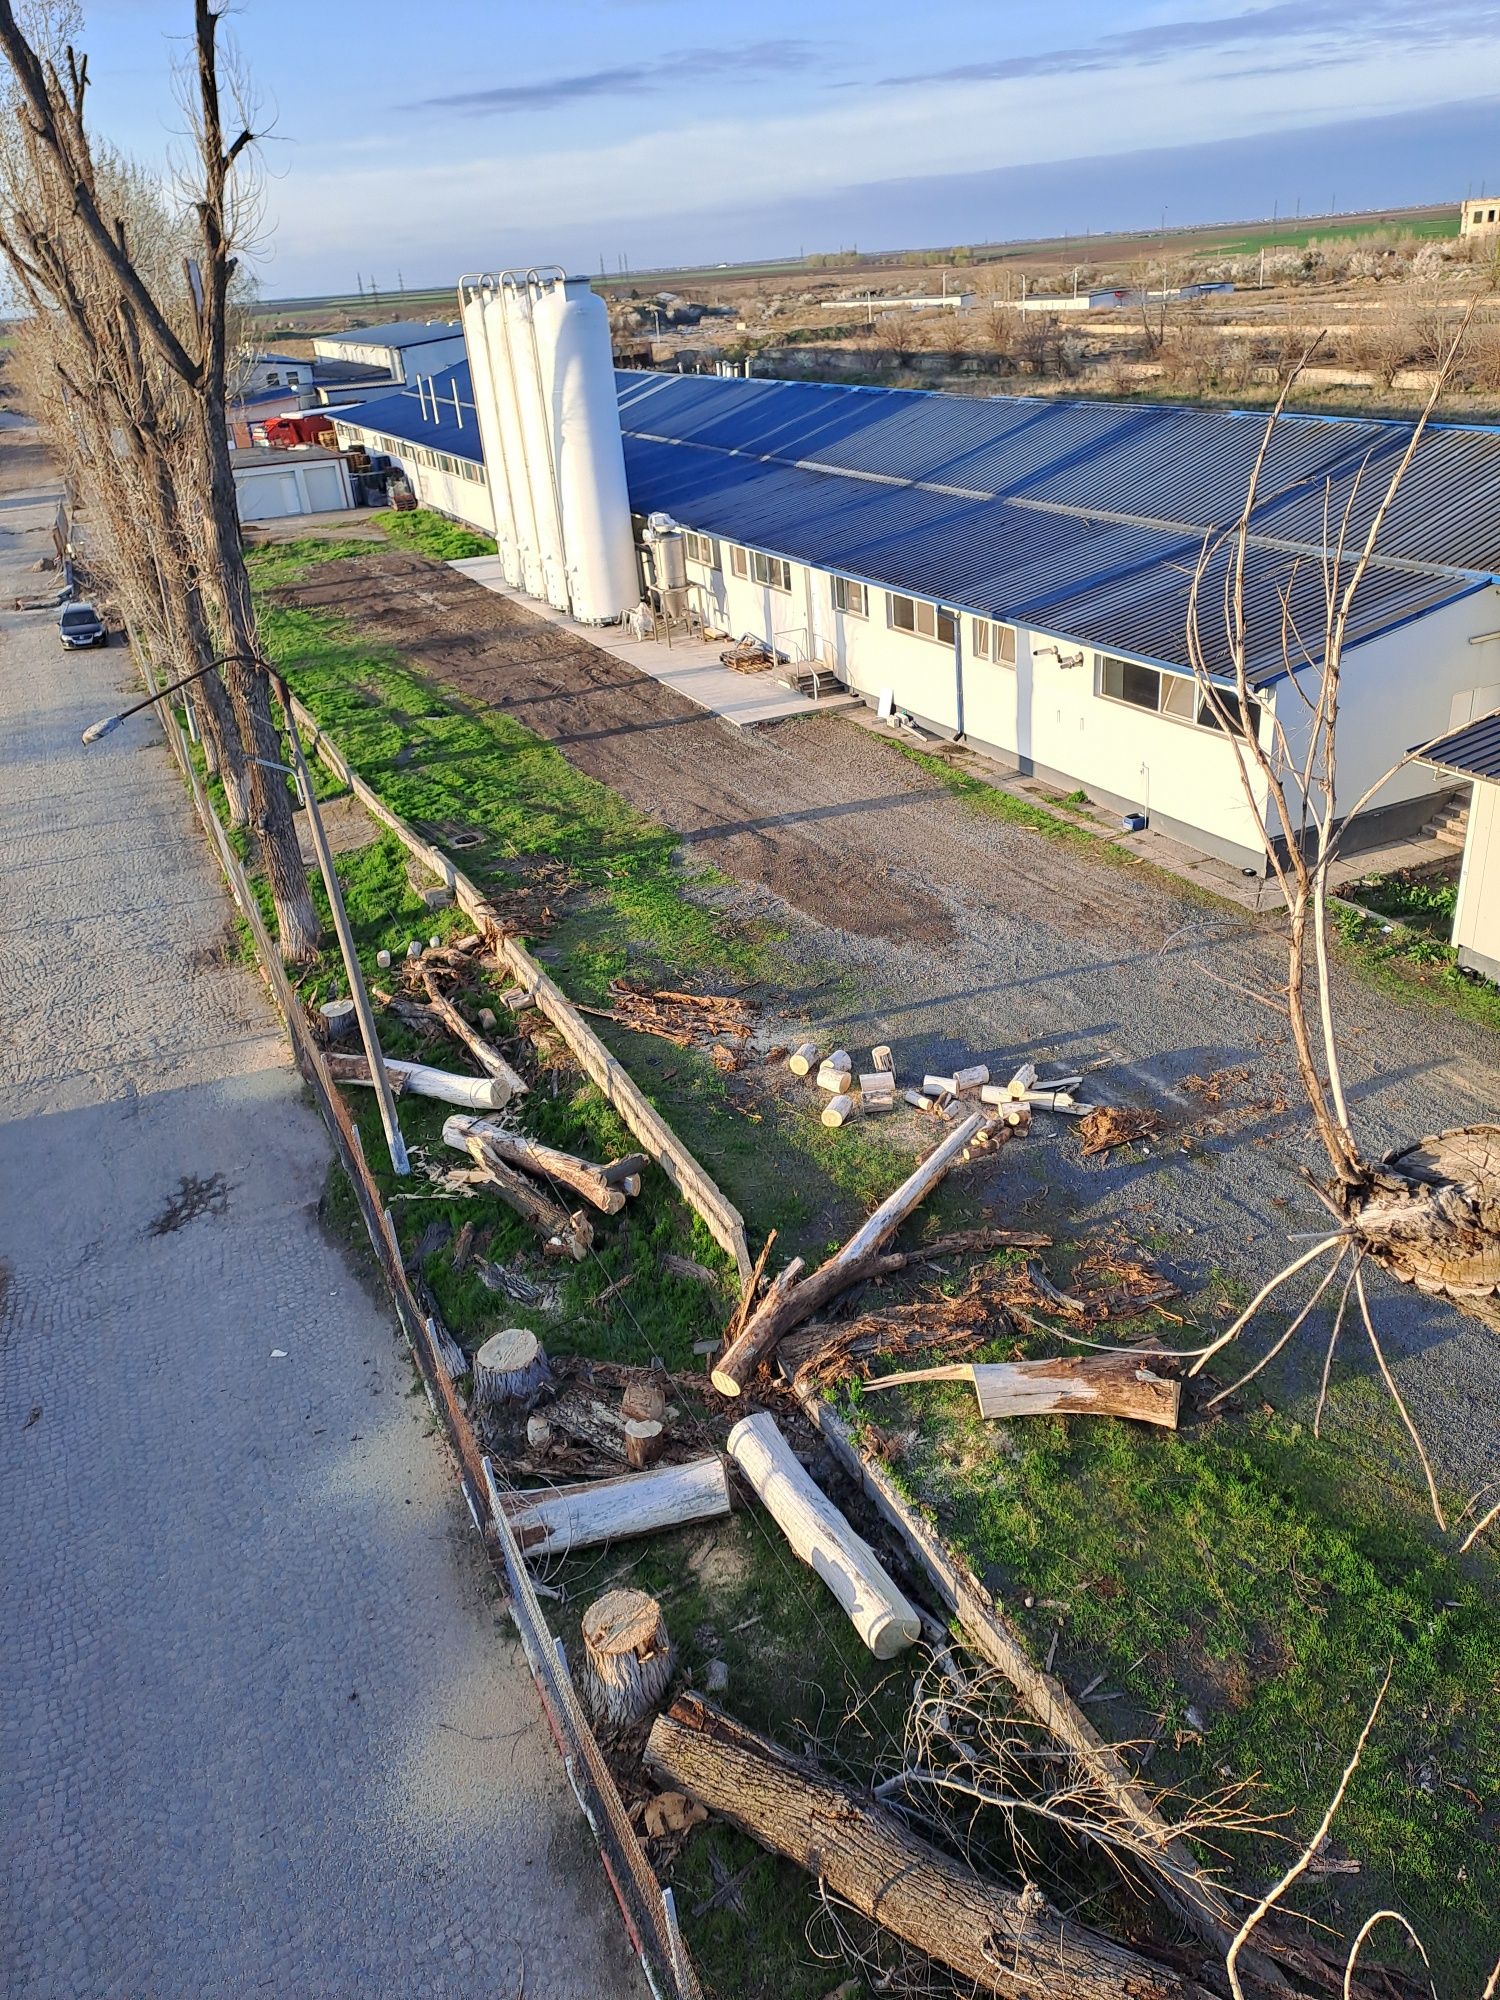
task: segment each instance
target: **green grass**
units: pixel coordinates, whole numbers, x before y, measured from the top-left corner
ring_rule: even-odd
[[[1102,859],[1120,862],[1123,858],[1113,846],[1042,805],[1018,799],[983,778],[957,768],[948,758],[932,754],[893,739],[891,747],[940,782],[951,793],[980,814],[1016,825],[1062,843],[1087,847]],[[1084,795],[1079,794],[1065,803],[1084,803]]]
[[[1256,255],[1262,250],[1302,249],[1312,242],[1356,241],[1374,234],[1425,239],[1457,238],[1460,220],[1456,212],[1451,215],[1375,217],[1348,223],[1325,222],[1293,223],[1266,227],[1241,237],[1194,248],[1193,254]]]
[[[1338,1850],[1361,1858],[1363,1876],[1313,1889],[1300,1905],[1343,1927],[1339,1915],[1388,1898],[1414,1918],[1455,1991],[1480,1981],[1493,1959],[1492,1914],[1500,1897],[1500,1865],[1480,1821],[1500,1790],[1500,1616],[1493,1559],[1464,1560],[1435,1540],[1379,1403],[1363,1397],[1357,1430],[1347,1403],[1321,1444],[1294,1418],[1271,1412],[1196,1424],[1171,1435],[1121,1423],[1045,1420],[1004,1427],[979,1422],[971,1391],[936,1387],[853,1400],[854,1416],[912,1440],[896,1476],[1005,1601],[1041,1658],[1061,1622],[1057,1669],[1074,1689],[1095,1681],[1118,1697],[1088,1710],[1105,1733],[1126,1739],[1162,1731],[1150,1777],[1205,1788],[1222,1774],[1256,1781],[1261,1807],[1291,1811],[1285,1831],[1306,1837],[1333,1791],[1390,1657],[1396,1669],[1381,1721],[1333,1830]],[[1278,1868],[1276,1845],[1234,1843],[1240,1881],[1270,1880]],[[1190,1704],[1206,1726],[1201,1744],[1172,1745]]]
[[[1332,912],[1336,945],[1341,960],[1375,988],[1394,997],[1416,997],[1444,1007],[1477,1026],[1500,1031],[1500,988],[1460,967],[1455,949],[1444,940],[1442,896],[1436,888],[1425,902],[1416,898],[1408,884],[1403,894],[1389,889],[1383,899],[1403,906],[1403,913],[1388,930],[1377,917],[1363,915],[1349,907],[1335,905]],[[1370,902],[1369,891],[1359,891],[1360,903]]]
[[[434,559],[446,561],[496,553],[497,545],[494,539],[453,521],[432,509],[419,508],[408,511],[382,510],[371,514],[371,520],[392,542]]]

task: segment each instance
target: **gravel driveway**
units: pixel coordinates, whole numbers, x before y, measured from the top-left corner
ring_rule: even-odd
[[[1287,1258],[1287,1237],[1325,1219],[1298,1174],[1321,1163],[1277,1015],[1240,988],[1264,995],[1286,979],[1278,924],[1185,892],[1171,879],[977,812],[867,729],[833,715],[740,733],[590,645],[439,565],[396,549],[318,567],[289,599],[353,617],[363,638],[397,647],[479,707],[499,707],[564,750],[570,761],[682,835],[688,854],[737,878],[732,908],[786,925],[789,1007],[848,1048],[888,1040],[903,1071],[942,1070],[965,1053],[997,1067],[1044,1053],[1071,1067],[1105,1059],[1109,1094],[1158,1103],[1176,1131],[1146,1156],[1082,1162],[1072,1134],[1040,1131],[995,1170],[1002,1199],[1078,1229],[1118,1217],[1191,1280],[1219,1270],[1255,1287]],[[1500,1050],[1493,1035],[1419,999],[1391,1001],[1351,974],[1337,993],[1346,1082],[1367,1151],[1494,1115],[1500,1104]],[[1376,1281],[1398,1374],[1452,1483],[1470,1490],[1500,1465],[1500,1340],[1445,1305]],[[1365,1376],[1368,1357],[1349,1339],[1342,1368]],[[1322,1353],[1306,1342],[1300,1390],[1317,1375]],[[1210,1096],[1183,1086],[1188,1078],[1218,1079]]]
[[[21,2000],[152,1995],[154,2000],[499,1994],[577,2000],[645,1991],[462,1505],[381,1299],[369,1294],[322,1232],[317,1211],[329,1153],[258,982],[224,953],[229,910],[172,762],[147,717],[85,752],[78,732],[134,689],[121,649],[64,656],[47,613],[0,613],[0,1008],[7,1025],[0,1051],[0,1517],[4,1522],[4,1604],[0,1619],[0,1789],[6,1881],[0,1923],[4,1992]],[[32,588],[55,496],[0,486],[0,599]]]

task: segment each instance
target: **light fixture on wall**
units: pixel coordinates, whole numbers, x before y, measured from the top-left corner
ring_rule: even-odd
[[[1066,670],[1083,666],[1085,659],[1085,652],[1081,649],[1075,653],[1065,655],[1056,644],[1033,649],[1033,659],[1051,654],[1060,669]]]

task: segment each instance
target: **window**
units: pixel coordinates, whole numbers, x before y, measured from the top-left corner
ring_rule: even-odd
[[[1231,733],[1254,737],[1258,732],[1258,716],[1253,709],[1248,711],[1241,705],[1237,692],[1231,689],[1220,689],[1219,702],[1224,711]],[[1222,729],[1224,724],[1207,699],[1200,694],[1196,719],[1199,726],[1212,729]]]
[[[1100,662],[1100,692],[1104,697],[1156,712],[1161,706],[1162,676],[1157,670],[1134,662],[1106,655]]]
[[[300,378],[297,372],[293,371],[288,373],[287,378],[287,386],[294,388],[299,386]]]
[[[268,371],[266,381],[268,386],[279,386],[280,382],[280,376],[278,371]]]
[[[713,568],[718,568],[718,554],[714,538],[686,530],[683,538],[686,558]]]
[[[994,624],[987,620],[973,619],[973,651],[977,658],[994,660],[996,664],[1014,667],[1016,658],[1016,630],[1008,625]]]
[[[955,642],[957,630],[956,615],[927,602],[894,593],[889,595],[889,622],[893,628],[937,640],[951,646]]]
[[[1102,696],[1210,730],[1221,730],[1225,727],[1213,705],[1190,676],[1165,673],[1148,666],[1110,656],[1101,656],[1099,666],[1099,692]],[[1237,693],[1230,689],[1219,689],[1219,701],[1227,716],[1229,731],[1250,736],[1258,731],[1258,712],[1253,706],[1242,710]]]
[[[863,618],[868,616],[868,593],[865,585],[851,579],[836,576],[831,579],[831,594],[834,607],[847,614]]]
[[[731,566],[733,574],[738,577],[744,578],[748,576],[748,565],[747,552],[742,548],[736,546],[731,549]]]
[[[752,580],[781,592],[789,593],[791,589],[791,576],[789,563],[780,558],[752,551],[750,565]]]

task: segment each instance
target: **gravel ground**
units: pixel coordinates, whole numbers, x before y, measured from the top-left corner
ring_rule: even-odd
[[[0,612],[0,1201],[0,1515],[5,1525],[0,1643],[0,1990],[17,2000],[248,2000],[497,1994],[573,2000],[646,1991],[451,1475],[381,1298],[366,1290],[318,1222],[329,1149],[259,983],[225,946],[229,906],[164,745],[146,716],[86,751],[79,731],[138,690],[122,649],[63,655],[48,613]],[[56,494],[24,486],[41,468],[0,441],[0,599],[32,587]]]
[[[1281,1021],[1239,988],[1266,994],[1286,978],[1278,924],[1185,892],[1169,878],[977,813],[874,734],[834,715],[738,733],[652,680],[450,571],[398,550],[314,570],[293,601],[354,617],[362,636],[400,648],[479,707],[500,707],[563,749],[569,760],[681,834],[687,854],[737,878],[730,907],[787,926],[785,1011],[852,1048],[888,1040],[902,1072],[944,1069],[964,1054],[1002,1070],[1030,1056],[1075,1068],[1103,1060],[1109,1096],[1158,1104],[1174,1130],[1160,1146],[1114,1161],[1081,1161],[1072,1131],[1041,1130],[993,1169],[1001,1201],[1081,1228],[1120,1218],[1189,1281],[1219,1270],[1254,1288],[1286,1259],[1288,1235],[1319,1228],[1324,1216],[1299,1176],[1322,1160],[1302,1103]],[[1348,1094],[1367,1150],[1492,1116],[1500,1102],[1500,1052],[1494,1036],[1419,998],[1393,1002],[1350,973],[1336,995]],[[1450,1307],[1377,1279],[1381,1323],[1401,1383],[1449,1481],[1471,1491],[1500,1464],[1500,1340]],[[1321,1344],[1307,1340],[1289,1393],[1305,1393],[1321,1364]],[[1228,1073],[1217,1106],[1183,1088],[1184,1079]],[[1347,1337],[1343,1369],[1368,1374],[1367,1356]]]

